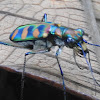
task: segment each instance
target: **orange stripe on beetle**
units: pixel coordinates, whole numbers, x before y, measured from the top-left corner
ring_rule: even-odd
[[[21,38],[24,39],[25,39],[28,33],[28,30],[29,26],[25,28],[24,27]]]
[[[79,33],[81,35],[80,31],[75,31],[76,36],[79,37],[81,37],[77,34]]]
[[[16,29],[11,38],[12,41],[18,32],[18,28],[17,31]]]
[[[57,28],[55,31],[55,35],[60,36],[58,37],[62,37],[61,32],[61,30]]]
[[[33,32],[33,36],[36,38],[38,38],[39,33],[40,33],[38,29],[35,29]]]

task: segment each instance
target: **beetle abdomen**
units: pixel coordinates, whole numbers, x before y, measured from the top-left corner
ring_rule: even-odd
[[[47,37],[49,33],[50,26],[48,23],[48,25],[44,23],[45,24],[34,24],[21,26],[14,30],[12,34],[10,36],[10,40],[16,42],[21,41],[34,40],[42,38],[46,38]]]

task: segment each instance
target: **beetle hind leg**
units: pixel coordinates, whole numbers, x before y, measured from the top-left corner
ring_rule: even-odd
[[[45,13],[42,19],[42,22],[47,22],[47,14]]]
[[[25,76],[25,72],[26,62],[26,56],[30,55],[31,54],[40,54],[45,53],[51,51],[48,49],[44,50],[43,50],[36,52],[29,52],[25,53],[24,60],[24,64],[22,73],[21,86],[21,93],[20,100],[23,100],[23,94],[24,84],[25,78],[24,80]]]

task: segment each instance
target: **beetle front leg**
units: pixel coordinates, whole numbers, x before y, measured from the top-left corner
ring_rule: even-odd
[[[83,70],[82,66],[81,68],[80,66],[77,62],[76,60],[76,56],[77,52],[73,49],[73,57],[75,62],[78,67],[78,68]]]

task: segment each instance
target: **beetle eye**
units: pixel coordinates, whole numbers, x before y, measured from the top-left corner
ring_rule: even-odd
[[[66,42],[66,46],[68,46],[72,48],[74,47],[76,42],[75,39],[71,38],[67,38]]]
[[[72,38],[68,38],[67,41],[69,43],[74,43],[76,41]]]

